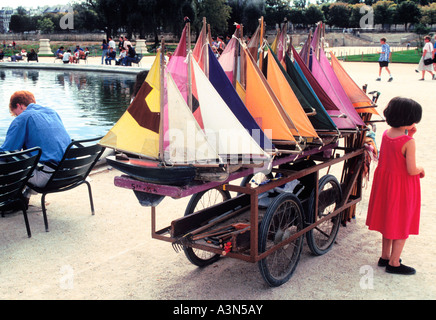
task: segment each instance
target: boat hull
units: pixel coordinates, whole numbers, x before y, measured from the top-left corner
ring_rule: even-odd
[[[191,166],[174,166],[170,167],[160,166],[158,161],[142,159],[134,159],[130,158],[126,159],[117,159],[116,156],[108,156],[106,159],[108,164],[114,168],[132,177],[145,182],[164,185],[174,185],[179,186],[188,184],[192,182],[196,175],[196,168]]]

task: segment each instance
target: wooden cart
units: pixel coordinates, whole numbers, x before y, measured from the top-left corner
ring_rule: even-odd
[[[179,187],[152,184],[136,180],[127,176],[114,177],[116,186],[134,190],[136,194],[169,196],[176,199],[191,196],[190,200],[183,217],[172,221],[170,225],[160,230],[156,230],[157,209],[155,205],[151,205],[152,223],[152,238],[170,242],[176,250],[183,249],[189,260],[197,266],[205,266],[218,260],[222,255],[250,262],[257,262],[264,280],[271,286],[278,286],[289,280],[297,266],[303,245],[303,238],[306,234],[309,247],[314,254],[321,255],[329,251],[335,240],[341,223],[341,213],[358,203],[361,199],[362,173],[365,152],[363,148],[345,148],[334,144],[306,151],[298,155],[287,155],[274,159],[272,172],[264,175],[264,183],[253,185],[249,183],[256,175],[256,168],[241,169],[231,174],[225,182],[208,182]],[[279,192],[281,187],[293,181],[298,181],[297,190],[292,192]],[[338,166],[342,176],[338,179],[330,171]],[[259,205],[266,196],[271,204],[264,206]],[[242,178],[242,183],[236,184],[231,183]],[[232,198],[229,193],[236,191],[237,195]],[[320,170],[328,172],[321,177]]]

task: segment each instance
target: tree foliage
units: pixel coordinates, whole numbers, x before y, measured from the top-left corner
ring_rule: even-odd
[[[258,20],[262,15],[268,28],[272,28],[286,20],[290,22],[296,27],[309,27],[321,20],[332,27],[345,28],[358,28],[363,14],[360,9],[364,5],[372,6],[374,17],[374,23],[388,29],[392,25],[403,24],[407,30],[412,25],[416,27],[436,24],[436,0],[316,0],[316,6],[313,1],[299,0],[142,0],[87,0],[73,5],[74,13],[74,30],[82,32],[103,31],[109,36],[116,37],[122,34],[130,38],[133,36],[141,38],[153,35],[157,43],[160,34],[168,32],[179,34],[184,24],[184,17],[190,17],[192,29],[198,34],[202,24],[202,20],[205,16],[213,35],[223,35],[233,33],[235,23],[242,23],[244,27],[244,34],[249,35],[254,32],[258,25]],[[38,30],[45,32],[71,32],[71,30],[62,30],[60,21],[65,13],[53,14],[45,14],[41,16],[29,16],[24,8],[20,7],[11,18],[9,28],[15,32],[22,32]]]

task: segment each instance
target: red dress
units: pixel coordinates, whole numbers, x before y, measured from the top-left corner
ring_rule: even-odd
[[[386,239],[407,239],[410,234],[419,234],[419,227],[421,200],[420,179],[419,175],[408,175],[406,164],[406,159],[401,150],[404,144],[413,138],[406,135],[400,136],[396,138],[390,138],[385,130],[383,135],[378,165],[374,173],[374,178],[368,208],[366,223],[370,230],[375,230],[381,232]]]

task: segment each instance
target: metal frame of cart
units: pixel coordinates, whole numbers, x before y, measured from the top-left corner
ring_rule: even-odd
[[[338,221],[341,213],[361,201],[362,170],[365,152],[363,148],[343,148],[334,144],[306,151],[299,155],[288,155],[273,160],[273,173],[280,173],[280,179],[272,179],[269,183],[255,187],[234,185],[229,182],[255,174],[256,168],[242,169],[231,174],[225,182],[200,183],[183,187],[152,184],[136,180],[126,176],[115,177],[114,182],[116,186],[150,194],[169,196],[175,199],[190,196],[194,196],[213,189],[218,190],[222,193],[237,192],[238,196],[199,211],[191,213],[173,221],[170,226],[156,231],[157,214],[156,206],[151,207],[152,220],[151,224],[152,238],[174,243],[193,230],[206,230],[211,220],[217,221],[224,215],[223,220],[235,219],[242,214],[249,215],[248,227],[231,232],[232,249],[223,252],[223,247],[206,241],[190,241],[183,245],[190,250],[201,250],[209,253],[213,256],[205,260],[204,264],[199,263],[188,257],[194,264],[205,265],[213,262],[222,255],[253,263],[258,262],[263,279],[271,286],[278,286],[288,281],[296,267],[300,256],[303,236],[308,234],[325,222],[335,220],[335,226],[339,229]],[[283,194],[273,201],[260,218],[259,195],[294,180],[305,177],[312,181],[313,189],[309,198],[299,198],[293,194]],[[319,172],[334,165],[343,163],[341,182],[330,176],[319,179]],[[326,248],[318,248],[316,244],[313,251],[313,242],[311,249],[315,254],[323,254],[329,250],[337,235],[337,230],[333,230],[331,234],[327,234],[330,238]],[[278,270],[267,261],[272,254],[278,255],[277,260],[282,260],[281,252],[290,251],[290,259],[284,252],[283,266],[277,266]],[[310,160],[311,165],[306,168],[295,170],[289,169],[287,165]],[[325,191],[319,190],[328,180],[334,188]],[[325,214],[324,209],[330,204],[322,204],[326,200],[335,208]],[[282,230],[280,224],[289,219],[289,226]],[[220,225],[214,224],[211,230]],[[275,231],[273,224],[278,224]]]

